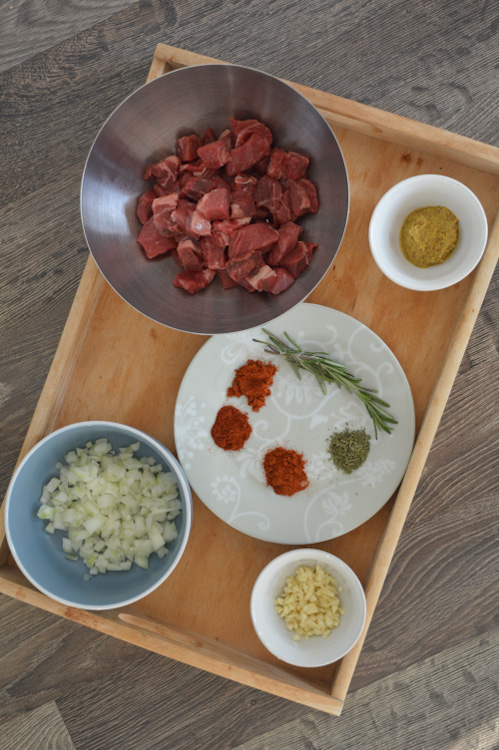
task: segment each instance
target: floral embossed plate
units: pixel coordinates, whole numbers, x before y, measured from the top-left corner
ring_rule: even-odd
[[[398,421],[391,435],[382,432],[375,440],[372,423],[362,403],[354,396],[330,384],[325,396],[313,376],[303,371],[300,381],[286,362],[265,353],[263,345],[253,342],[254,338],[267,339],[260,328],[211,337],[194,357],[185,374],[177,397],[174,428],[177,454],[193,489],[205,505],[221,519],[239,531],[262,540],[286,544],[306,544],[322,542],[347,533],[369,519],[387,502],[401,481],[411,454],[415,430],[414,406],[409,384],[399,362],[381,339],[364,325],[348,315],[320,305],[303,303],[266,325],[269,330],[281,337],[287,332],[304,348],[327,351],[332,358],[339,361],[390,404],[390,411]],[[307,489],[290,497],[276,495],[266,484],[262,463],[265,452],[279,445],[304,453],[309,484]],[[246,398],[226,398],[235,373],[249,358],[271,361],[278,367],[269,399],[258,412],[251,411]],[[332,433],[345,428],[364,428],[371,437],[370,453],[363,467],[348,475],[337,469],[328,454],[327,442]],[[210,432],[219,409],[229,402],[249,415],[252,434],[241,451],[225,451],[215,445]]]

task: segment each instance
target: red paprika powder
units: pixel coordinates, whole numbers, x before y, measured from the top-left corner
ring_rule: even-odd
[[[211,434],[216,445],[225,450],[237,451],[242,448],[251,434],[252,430],[248,419],[248,415],[231,405],[226,405],[219,410],[214,424],[211,431]]]
[[[309,481],[304,469],[305,463],[303,455],[293,450],[286,449],[281,446],[267,452],[264,458],[263,465],[268,485],[271,486],[276,494],[290,496],[309,487]]]
[[[227,392],[227,397],[237,397],[246,396],[248,400],[248,404],[252,407],[253,411],[258,411],[265,403],[267,397],[271,393],[270,389],[272,385],[277,369],[275,365],[257,360],[249,360],[246,364],[236,370],[235,376],[232,385]]]

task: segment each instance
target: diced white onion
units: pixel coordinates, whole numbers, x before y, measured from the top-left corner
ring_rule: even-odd
[[[44,531],[53,534],[56,529],[66,531],[68,535],[62,539],[63,550],[70,561],[82,558],[90,572],[83,577],[89,581],[91,576],[110,571],[130,570],[132,563],[148,569],[150,555],[154,552],[162,559],[168,552],[166,544],[174,540],[178,533],[173,520],[181,511],[181,502],[174,474],[163,470],[152,457],[139,458],[133,455],[140,449],[140,443],[135,443],[115,453],[106,437],[66,453],[66,465],[56,464],[59,476],[53,478],[44,486],[40,500],[41,506],[37,514],[40,519],[48,521]]]

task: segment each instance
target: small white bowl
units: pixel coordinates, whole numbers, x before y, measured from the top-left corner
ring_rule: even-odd
[[[487,219],[481,204],[473,192],[462,183],[444,175],[427,174],[411,177],[396,184],[381,198],[373,212],[369,228],[369,243],[374,260],[384,274],[400,286],[418,291],[431,291],[446,288],[462,280],[474,270],[481,258],[486,246],[488,231]],[[399,244],[400,229],[406,216],[414,209],[437,205],[446,207],[454,213],[459,220],[459,240],[456,248],[450,257],[440,265],[424,268],[416,267],[404,257]]]
[[[272,560],[260,573],[253,587],[250,606],[253,625],[258,637],[266,648],[279,659],[293,665],[303,667],[320,667],[337,661],[353,648],[361,634],[366,620],[366,604],[364,592],[360,581],[350,567],[336,556],[322,550],[301,548],[289,551]],[[303,638],[299,641],[293,640],[295,633],[287,629],[284,621],[275,611],[274,601],[283,591],[286,577],[295,574],[298,567],[304,565],[315,568],[316,564],[323,566],[336,580],[342,588],[339,594],[341,606],[346,612],[341,617],[340,623],[326,639],[315,635],[307,641]]]

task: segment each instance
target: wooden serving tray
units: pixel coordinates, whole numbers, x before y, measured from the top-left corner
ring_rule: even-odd
[[[317,669],[293,668],[278,661],[262,646],[252,628],[249,611],[250,594],[257,575],[268,562],[289,547],[253,540],[223,523],[195,496],[192,534],[182,561],[168,580],[145,599],[121,610],[86,612],[57,603],[36,590],[18,570],[8,550],[2,516],[0,520],[0,592],[163,655],[332,714],[340,714],[392,557],[455,377],[499,255],[499,220],[492,226],[499,204],[499,149],[301,85],[291,84],[309,98],[333,127],[345,157],[351,189],[350,217],[343,243],[330,270],[308,300],[335,308],[360,320],[379,335],[395,353],[410,381],[416,409],[417,439],[403,482],[394,497],[368,522],[340,538],[316,546],[342,557],[356,572],[366,589],[367,617],[365,631],[354,649],[337,664]],[[156,324],[129,307],[110,287],[89,258],[46,382],[22,448],[20,459],[43,435],[72,422],[95,419],[120,421],[151,433],[174,452],[173,414],[176,395],[186,367],[207,337],[182,333]],[[485,210],[491,230],[487,250],[476,271],[460,283],[442,291],[420,293],[401,288],[382,275],[372,259],[368,243],[368,221],[378,200],[395,182],[420,173],[442,173],[462,181],[478,196]],[[219,61],[161,44],[157,46],[148,80],[180,66]]]

